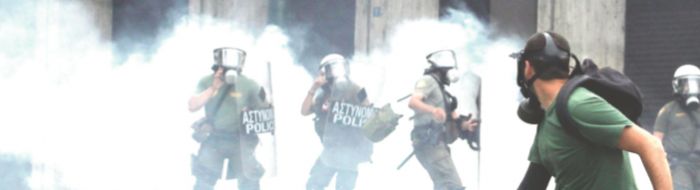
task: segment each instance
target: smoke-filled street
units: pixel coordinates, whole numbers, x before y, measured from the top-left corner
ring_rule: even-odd
[[[192,98],[205,92],[199,79],[213,75],[212,66],[217,64],[215,48],[234,47],[245,51],[245,60],[237,76],[238,82],[244,76],[260,86],[251,93],[260,97],[271,110],[247,112],[243,123],[274,119],[264,124],[252,125],[246,132],[258,132],[253,155],[265,170],[259,181],[260,189],[307,189],[311,170],[328,148],[323,136],[316,133],[314,115],[304,116],[305,97],[318,94],[310,90],[324,67],[322,57],[334,53],[342,55],[347,63],[346,79],[361,86],[368,106],[376,108],[389,104],[400,117],[394,131],[379,142],[374,142],[370,159],[357,165],[355,190],[399,189],[433,189],[434,185],[429,174],[415,156],[396,169],[413,151],[412,130],[420,118],[409,104],[429,66],[429,54],[441,50],[452,50],[455,64],[451,65],[459,79],[445,88],[459,103],[454,112],[458,115],[468,115],[478,120],[480,150],[473,150],[466,139],[458,139],[447,148],[462,185],[467,189],[516,189],[527,171],[537,126],[524,123],[516,114],[523,97],[515,79],[519,71],[511,54],[522,50],[529,36],[536,32],[551,30],[564,33],[579,56],[597,58],[606,66],[625,71],[640,86],[647,83],[634,75],[636,66],[617,61],[634,51],[624,52],[613,39],[589,37],[601,31],[547,28],[543,24],[581,23],[564,20],[546,20],[535,14],[551,7],[542,1],[529,1],[526,11],[504,2],[452,1],[330,1],[310,5],[313,1],[250,0],[188,1],[54,0],[20,1],[0,0],[0,161],[0,189],[33,190],[192,189],[198,181],[193,172],[194,158],[204,153],[201,144],[192,138],[194,122],[211,112],[210,108],[192,109]],[[629,153],[636,186],[640,189],[653,189],[638,155]],[[660,105],[646,102],[640,126],[650,131],[653,127],[653,118]],[[238,189],[241,173],[238,180],[217,180],[215,189]],[[367,116],[371,108],[349,104],[347,110],[356,109],[354,115]],[[661,99],[651,87],[641,86],[646,97]],[[589,47],[590,39],[599,39],[606,52]],[[625,2],[607,3],[595,1],[601,7],[625,7]],[[223,173],[237,171],[225,161]],[[512,24],[519,17],[511,12],[523,13],[522,23]],[[339,173],[326,189],[335,189]],[[361,127],[360,121],[346,119],[347,123]],[[552,178],[547,189],[554,189],[556,180]],[[250,111],[253,107],[245,107],[237,112]],[[579,33],[592,33],[583,37]]]

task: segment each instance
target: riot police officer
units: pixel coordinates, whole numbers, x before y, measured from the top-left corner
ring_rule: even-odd
[[[700,93],[700,69],[694,65],[686,64],[676,69],[672,82],[673,92],[675,99],[669,102],[659,111],[654,128],[654,135],[660,139],[666,150],[671,168],[674,189],[681,190],[689,190],[700,189],[700,133],[700,125],[697,120],[700,119],[699,101]]]
[[[196,93],[189,99],[189,110],[193,112],[204,107],[206,116],[203,123],[193,126],[197,131],[194,136],[201,144],[198,154],[192,157],[192,172],[196,179],[195,190],[212,190],[223,172],[224,161],[228,161],[226,179],[238,179],[238,187],[242,190],[260,190],[259,180],[265,171],[253,155],[258,142],[257,134],[243,134],[241,127],[241,111],[248,109],[255,109],[263,106],[263,101],[258,94],[261,88],[255,81],[241,74],[245,61],[246,52],[237,48],[223,47],[213,50],[215,63],[212,67],[213,73],[202,78],[199,82]]]
[[[323,190],[330,182],[334,175],[336,175],[336,190],[349,190],[354,189],[358,173],[358,164],[369,161],[373,150],[372,142],[364,136],[360,128],[347,123],[339,122],[337,105],[352,106],[365,106],[370,105],[365,90],[357,84],[349,79],[349,63],[343,56],[336,54],[331,54],[324,57],[320,63],[319,73],[307,95],[303,103],[301,111],[303,116],[315,114],[315,129],[320,138],[323,145],[323,151],[312,168],[307,183],[307,190]]]

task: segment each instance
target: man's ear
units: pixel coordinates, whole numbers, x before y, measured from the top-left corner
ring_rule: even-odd
[[[525,65],[524,70],[524,76],[527,80],[528,79],[535,74],[534,68],[533,68],[531,64],[528,60],[524,60]]]

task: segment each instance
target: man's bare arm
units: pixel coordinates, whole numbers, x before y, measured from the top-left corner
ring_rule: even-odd
[[[625,128],[622,133],[618,147],[624,150],[638,154],[641,158],[654,189],[661,190],[673,189],[672,184],[672,180],[669,166],[666,157],[665,151],[659,140],[643,129],[635,125],[632,125]]]

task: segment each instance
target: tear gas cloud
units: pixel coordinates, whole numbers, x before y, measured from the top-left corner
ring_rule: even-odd
[[[15,3],[18,10],[32,10],[2,21],[3,30],[10,31],[3,39],[3,52],[0,57],[4,62],[1,86],[7,93],[2,93],[0,114],[7,116],[0,123],[0,152],[28,159],[33,163],[27,186],[34,189],[190,189],[195,178],[190,175],[190,154],[196,151],[198,145],[189,138],[189,124],[204,113],[188,113],[185,102],[193,92],[199,77],[210,73],[211,49],[222,46],[235,46],[248,50],[248,58],[244,72],[262,84],[267,83],[265,62],[272,63],[272,80],[278,127],[277,137],[278,163],[277,177],[264,177],[263,188],[278,189],[304,186],[309,170],[321,150],[321,145],[313,131],[311,118],[299,116],[298,111],[306,91],[311,84],[312,78],[295,60],[287,46],[288,38],[280,27],[268,26],[260,36],[254,36],[227,23],[204,17],[182,17],[169,37],[164,37],[153,55],[134,53],[122,65],[113,65],[109,42],[103,41],[83,5],[66,2],[38,2],[34,3]],[[460,68],[478,70],[473,57],[481,58],[468,51],[476,42],[485,38],[482,26],[471,17],[464,17],[463,22],[444,23],[433,20],[409,21],[398,26],[387,49],[354,57],[353,78],[368,88],[370,98],[377,105],[389,102],[412,91],[413,85],[426,65],[424,55],[438,49],[459,49]],[[399,172],[394,169],[411,150],[408,136],[412,123],[405,119],[393,135],[375,146],[374,163],[362,165],[357,189],[413,188],[428,189],[432,186],[426,173],[414,159]],[[453,146],[457,165],[467,186],[476,187],[476,154],[468,152],[466,145]],[[404,114],[412,114],[404,101],[393,106]],[[219,189],[236,187],[234,181],[219,182]],[[480,31],[471,32],[476,25]],[[478,47],[491,47],[483,44]]]
[[[274,176],[271,167],[261,182],[263,189],[303,189],[310,169],[323,148],[313,129],[312,117],[302,117],[299,110],[313,77],[299,64],[287,45],[290,39],[283,28],[268,25],[260,35],[255,36],[226,22],[205,17],[181,16],[170,35],[162,37],[155,52],[149,56],[139,52],[129,55],[125,63],[114,66],[109,42],[102,40],[85,7],[78,3],[41,1],[37,2],[19,2],[6,6],[12,16],[0,18],[0,62],[0,88],[5,92],[0,94],[0,153],[21,160],[30,160],[32,164],[26,185],[31,189],[191,189],[195,179],[190,174],[190,154],[196,152],[198,145],[191,138],[189,125],[204,114],[187,112],[187,101],[193,93],[200,77],[209,74],[213,49],[222,46],[235,46],[246,50],[248,54],[244,73],[264,85],[271,83],[277,123],[277,168]],[[526,157],[535,131],[518,120],[515,113],[518,101],[514,61],[507,55],[519,49],[523,39],[491,39],[488,29],[468,13],[453,11],[450,17],[441,21],[431,19],[411,20],[397,25],[385,48],[377,49],[366,55],[352,57],[351,78],[367,88],[369,98],[377,107],[390,102],[398,112],[408,116],[413,114],[405,102],[394,102],[400,97],[412,92],[414,84],[427,66],[424,55],[440,49],[455,49],[462,73],[475,73],[483,82],[481,88],[482,154],[471,151],[462,140],[452,145],[453,158],[464,183],[470,189],[511,189],[517,186],[527,166]],[[415,158],[399,171],[395,168],[412,150],[409,137],[412,121],[403,118],[396,131],[382,142],[375,144],[373,163],[361,165],[356,189],[432,189],[432,182]],[[220,181],[216,189],[235,189],[234,181]],[[467,94],[478,88],[453,88],[453,93]],[[269,150],[271,141],[264,141],[260,150]],[[469,114],[473,109],[460,109],[461,114]],[[270,78],[267,74],[267,63],[272,65]]]

